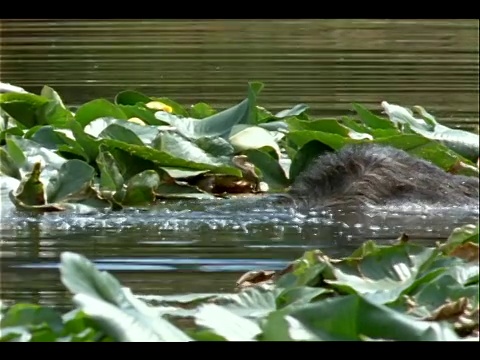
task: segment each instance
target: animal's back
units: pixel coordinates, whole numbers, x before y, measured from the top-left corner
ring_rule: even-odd
[[[372,144],[349,145],[336,152],[326,153],[318,158],[302,173],[297,177],[289,193],[298,205],[311,208],[340,204],[351,205],[387,205],[397,203],[410,203],[433,204],[448,206],[478,205],[479,185],[479,178],[451,174],[429,162],[413,156],[402,150],[387,146]]]

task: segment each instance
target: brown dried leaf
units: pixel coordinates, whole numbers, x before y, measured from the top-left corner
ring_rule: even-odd
[[[453,174],[457,174],[465,172],[463,171],[467,171],[472,172],[470,171],[478,172],[478,161],[477,164],[477,168],[474,166],[467,164],[462,161],[458,160],[446,171]]]
[[[262,270],[257,271],[250,271],[246,273],[239,278],[236,283],[237,287],[243,288],[252,286],[271,281],[275,275],[275,271],[267,270],[269,271]]]
[[[469,304],[468,299],[463,297],[456,301],[447,303],[434,310],[431,316],[426,319],[429,320],[436,321],[447,320],[454,320],[463,314],[464,314]]]
[[[479,262],[479,246],[476,244],[472,242],[467,242],[456,247],[451,251],[449,255],[457,257],[465,260],[469,262]]]

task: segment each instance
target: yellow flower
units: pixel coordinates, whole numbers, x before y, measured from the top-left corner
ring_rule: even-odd
[[[146,125],[142,120],[136,117],[131,117],[133,118],[128,119],[128,122],[130,122],[138,124],[144,126]]]
[[[147,107],[154,110],[164,111],[172,114],[173,108],[161,102],[155,101],[153,101],[148,103],[147,102],[146,107]]]

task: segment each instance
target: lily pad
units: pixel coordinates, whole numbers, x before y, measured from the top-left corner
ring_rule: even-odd
[[[75,115],[75,120],[84,127],[94,120],[101,118],[109,117],[121,120],[127,120],[128,118],[124,112],[116,105],[112,103],[105,99],[97,99],[84,104],[78,109]]]

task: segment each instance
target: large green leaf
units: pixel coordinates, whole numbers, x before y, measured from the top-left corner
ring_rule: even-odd
[[[159,128],[156,126],[144,126],[127,121],[110,118],[101,118],[93,121],[84,128],[85,132],[95,137],[104,138],[110,138],[120,140],[129,143],[140,145],[145,144],[150,145],[159,132]]]
[[[214,172],[237,176],[241,177],[241,173],[239,169],[228,166],[218,166],[186,160],[181,157],[172,156],[171,154],[149,147],[129,144],[113,139],[103,139],[103,143],[112,148],[117,148],[139,157],[153,162],[160,166],[173,167],[177,167],[198,170],[210,170]]]
[[[455,341],[459,339],[450,324],[422,321],[410,316],[399,313],[383,305],[373,303],[358,295],[348,295],[324,300],[320,302],[309,304],[301,308],[292,311],[288,314],[298,321],[308,331],[307,339],[311,338],[311,333],[315,334],[321,340],[361,340],[364,336],[372,339],[410,341],[416,340],[431,341]],[[302,340],[302,335],[295,340]]]
[[[358,143],[362,141],[360,141],[341,136],[337,134],[318,131],[302,130],[298,131],[293,131],[287,134],[287,138],[294,142],[298,147],[302,147],[307,143],[311,141],[316,140],[326,145],[335,150],[339,150],[346,144]]]
[[[21,180],[21,175],[19,169],[19,168],[15,163],[11,156],[2,148],[0,148],[0,171],[1,173],[19,180]]]
[[[58,152],[75,154],[86,160],[89,159],[83,148],[73,139],[66,135],[63,131],[57,130],[51,126],[43,126],[34,133],[31,139],[36,142],[51,150],[58,150]]]
[[[422,119],[415,118],[409,109],[383,101],[381,105],[393,123],[402,125],[416,133],[426,138],[439,141],[444,145],[471,161],[477,161],[479,154],[479,135],[471,132],[458,129],[452,129],[438,123],[432,115],[428,113],[421,107],[417,106],[416,109],[421,114]]]
[[[35,163],[40,162],[42,169],[40,180],[45,183],[46,183],[51,176],[64,164],[66,160],[52,151],[31,140],[26,139],[14,136],[9,136],[7,139],[7,143],[6,150],[16,165],[19,169],[22,176],[29,172],[31,172]]]
[[[201,102],[191,106],[189,112],[191,117],[198,119],[201,119],[206,118],[215,114],[216,110],[206,103]]]
[[[221,166],[227,163],[229,159],[228,157],[213,156],[202,149],[195,143],[176,133],[167,131],[160,133],[153,143],[152,146],[156,149],[169,154],[188,161],[216,166]]]
[[[188,117],[188,113],[186,109],[181,105],[175,101],[171,99],[164,97],[159,97],[161,98],[156,97],[152,97],[152,100],[171,107],[172,109],[172,114],[181,116],[182,117]]]
[[[124,112],[116,105],[112,103],[105,99],[97,99],[84,104],[78,109],[75,115],[75,120],[84,127],[94,120],[105,117],[111,117],[117,119],[124,120],[128,119]]]
[[[293,107],[289,109],[283,110],[275,114],[275,118],[279,119],[297,116],[303,113],[310,108],[309,107],[309,106],[305,104],[298,104]]]
[[[234,125],[241,123],[248,123],[251,116],[251,107],[256,95],[252,88],[256,84],[249,84],[249,97],[238,104],[228,109],[222,111],[206,118],[200,120],[186,117],[179,117],[160,110],[156,115],[157,119],[164,121],[175,127],[179,133],[190,139],[197,139],[203,137],[225,136],[229,133]]]
[[[360,259],[348,259],[336,264],[332,269],[334,280],[330,279],[324,280],[335,287],[339,287],[344,291],[353,291],[364,296],[368,300],[379,304],[383,304],[395,301],[401,294],[415,282],[417,275],[423,266],[432,260],[436,253],[435,249],[414,245],[402,243],[394,246],[378,248],[373,252]]]
[[[201,137],[203,138],[196,139],[194,143],[203,150],[207,153],[220,158],[228,158],[234,155],[235,151],[232,145],[226,139],[219,137],[212,138],[206,137]]]
[[[471,164],[468,160],[459,155],[440,143],[416,134],[404,134],[394,136],[376,139],[372,142],[379,144],[392,146],[406,151],[412,155],[422,158],[429,161],[446,170],[452,169],[460,161]],[[478,169],[474,168],[464,168],[459,172],[468,175],[478,175]]]
[[[41,91],[40,95],[50,100],[50,101],[38,109],[38,114],[39,122],[43,124],[48,124],[64,128],[68,127],[69,122],[75,118],[72,112],[67,109],[58,93],[52,88],[48,86],[44,86]]]
[[[28,304],[17,304],[10,308],[2,318],[0,325],[2,329],[0,333],[0,342],[8,341],[35,342],[48,342],[55,341],[63,329],[63,323],[62,318],[57,312],[52,309],[38,305]]]
[[[261,179],[269,185],[269,189],[275,191],[284,190],[289,185],[289,181],[283,169],[280,165],[278,161],[267,153],[259,150],[247,150],[243,152],[248,158],[250,162],[254,164],[261,172]]]
[[[19,124],[21,124],[27,128],[30,128],[40,123],[38,112],[40,108],[49,102],[49,99],[42,96],[29,93],[5,93],[0,95],[0,107]]]
[[[123,186],[124,182],[123,176],[122,176],[115,160],[111,153],[107,151],[102,144],[101,150],[97,158],[96,162],[100,170],[100,191],[104,192],[105,191],[115,192],[121,190]]]
[[[99,138],[106,138],[118,140],[123,142],[129,144],[140,146],[146,145],[134,132],[119,124],[111,124],[106,128],[99,134]],[[143,126],[137,125],[141,127]]]
[[[138,118],[144,122],[149,125],[166,125],[166,123],[157,119],[153,111],[147,108],[140,105],[117,105],[125,114],[129,119],[134,118]]]
[[[391,122],[387,119],[379,117],[371,112],[363,106],[359,104],[353,104],[353,108],[357,113],[362,121],[369,127],[373,129],[395,129],[395,124]]]
[[[129,206],[139,206],[152,204],[154,201],[156,196],[155,194],[155,190],[160,184],[160,179],[158,174],[153,170],[147,170],[143,172],[136,175],[129,179],[126,185],[125,194],[121,200],[122,205]]]
[[[83,311],[98,321],[103,330],[119,341],[190,341],[190,338],[177,328],[165,320],[154,316],[154,312],[124,289],[116,279],[106,272],[99,272],[90,261],[80,255],[64,251],[61,256],[61,279],[65,286],[74,294],[74,301],[79,304]]]
[[[87,192],[90,188],[95,174],[95,169],[83,161],[74,159],[66,161],[60,168],[57,175],[50,178],[46,189],[48,202],[53,203],[72,200],[82,200],[87,197],[88,197]]]
[[[276,297],[280,292],[280,290],[273,290],[266,287],[248,288],[237,294],[228,295],[226,294],[220,296],[215,299],[215,302],[228,310],[239,316],[250,318],[261,318],[267,315],[271,312],[277,310],[276,301]]]
[[[75,120],[70,122],[69,126],[78,144],[82,147],[84,152],[87,156],[89,162],[93,162],[97,158],[100,144],[100,140],[96,139],[92,136],[86,133],[85,132],[81,124]]]
[[[206,328],[211,329],[228,341],[253,341],[261,332],[261,330],[257,323],[251,320],[247,319],[235,314],[232,312],[214,304],[200,306],[195,316],[195,322],[199,325]]]
[[[151,101],[151,98],[137,91],[131,90],[127,90],[119,93],[115,96],[115,104],[120,105],[135,105],[138,103],[143,103],[145,104]]]

